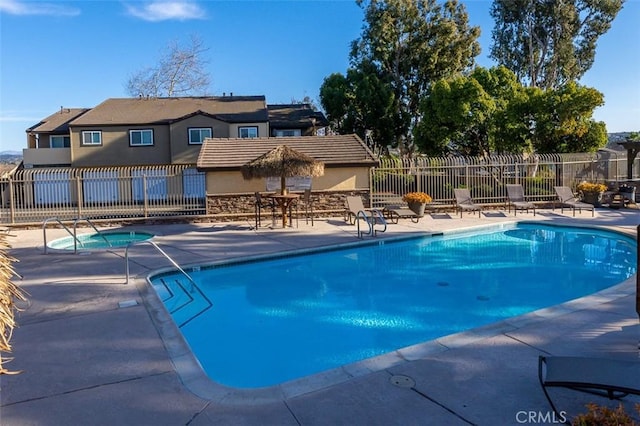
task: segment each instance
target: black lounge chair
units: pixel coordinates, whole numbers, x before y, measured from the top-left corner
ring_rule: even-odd
[[[454,193],[456,201],[456,208],[460,213],[460,217],[462,217],[464,211],[468,211],[472,212],[477,211],[480,218],[481,216],[482,206],[474,203],[471,197],[469,189],[463,188],[454,188]]]
[[[389,205],[384,208],[383,211],[384,216],[390,220],[390,222],[397,224],[401,218],[409,218],[413,223],[418,223],[421,217],[424,217],[417,214],[412,210],[407,207],[402,206],[398,205]]]
[[[526,200],[523,187],[519,184],[506,184],[507,195],[507,199],[509,210],[513,207],[514,209],[514,215],[517,215],[517,210],[526,210],[528,214],[529,209],[533,210],[534,217],[536,213],[536,206],[532,203]]]
[[[545,395],[555,413],[560,414],[551,399],[547,391],[547,387],[561,387],[606,397],[610,399],[620,399],[630,394],[640,395],[640,361],[628,361],[600,358],[553,356],[540,356],[538,370],[539,380]]]
[[[565,186],[555,186],[554,189],[557,195],[561,205],[561,213],[565,207],[571,208],[573,211],[573,215],[575,218],[575,212],[577,208],[581,212],[582,209],[591,210],[593,218],[594,214],[594,205],[579,201],[570,188]]]

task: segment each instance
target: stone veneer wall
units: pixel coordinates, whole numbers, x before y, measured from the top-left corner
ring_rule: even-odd
[[[207,194],[207,215],[211,215],[231,218],[238,217],[253,216],[255,213],[255,194],[238,193],[236,194]],[[346,206],[346,196],[361,196],[365,206],[369,206],[370,190],[351,190],[349,191],[324,191],[312,192],[314,216],[342,216]],[[302,207],[302,202],[299,201],[300,205],[298,209],[299,214],[303,214]],[[268,199],[263,199],[263,201],[268,201]]]

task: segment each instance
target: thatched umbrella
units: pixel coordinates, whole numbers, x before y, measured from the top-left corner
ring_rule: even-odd
[[[0,232],[0,351],[11,352],[11,346],[10,342],[13,329],[16,325],[14,317],[15,305],[16,301],[22,301],[26,300],[24,294],[19,287],[12,283],[11,277],[16,275],[12,265],[16,260],[8,255],[7,251],[9,246],[6,240],[6,234]],[[14,374],[18,372],[12,372],[3,367],[2,355],[0,353],[0,375],[5,374]]]
[[[256,178],[272,177],[277,176],[281,176],[281,194],[285,193],[285,185],[286,177],[301,176],[322,176],[324,173],[324,163],[320,162],[305,154],[295,150],[285,145],[280,145],[242,166],[241,171],[244,178],[248,180]]]

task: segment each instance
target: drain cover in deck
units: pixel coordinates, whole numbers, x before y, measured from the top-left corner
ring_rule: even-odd
[[[394,385],[403,388],[413,388],[416,384],[414,380],[411,378],[407,376],[401,375],[395,375],[390,378],[390,382]]]

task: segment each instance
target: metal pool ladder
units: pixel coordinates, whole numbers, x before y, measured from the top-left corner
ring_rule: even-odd
[[[46,227],[48,223],[52,221],[56,221],[60,225],[73,237],[74,243],[74,254],[77,253],[77,247],[79,242],[82,246],[82,242],[77,238],[77,226],[78,222],[83,221],[87,222],[91,226],[95,232],[103,238],[107,244],[111,247],[111,244],[108,240],[96,227],[88,218],[75,218],[73,222],[73,232],[66,226],[63,223],[58,217],[51,217],[46,219],[43,223],[42,227],[43,231],[44,249],[44,254],[47,254],[47,240]]]
[[[362,238],[364,234],[365,235],[369,235],[376,236],[378,232],[385,232],[387,228],[387,223],[382,214],[378,209],[370,210],[371,214],[370,218],[363,210],[358,211],[356,216],[357,232],[358,238]],[[360,229],[360,217],[362,217],[368,226],[368,232],[362,231]],[[379,223],[384,227],[381,229],[375,229],[375,225]]]

